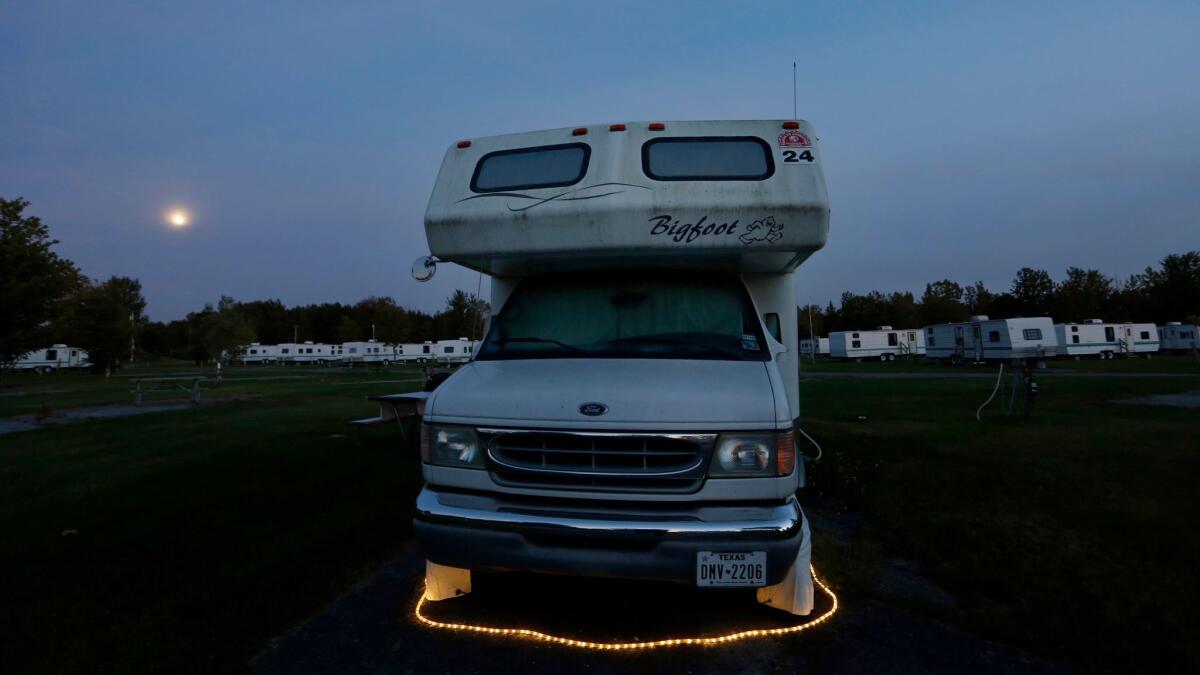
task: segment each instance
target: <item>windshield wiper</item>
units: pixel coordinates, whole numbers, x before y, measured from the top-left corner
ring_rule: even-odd
[[[497,341],[501,345],[509,343],[536,343],[553,344],[577,353],[584,353],[584,351],[578,347],[571,345],[552,339],[528,336],[522,337],[503,338]]]
[[[654,344],[668,344],[702,348],[711,352],[739,360],[743,360],[743,355],[739,353],[719,347],[702,343],[694,342],[682,339],[659,336],[640,336],[636,337],[622,338],[610,341],[614,343],[624,343],[635,342]]]

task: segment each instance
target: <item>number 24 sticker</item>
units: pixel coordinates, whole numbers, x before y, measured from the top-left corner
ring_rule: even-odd
[[[783,163],[788,163],[813,162],[815,159],[810,150],[805,150],[801,152],[794,150],[782,150]]]

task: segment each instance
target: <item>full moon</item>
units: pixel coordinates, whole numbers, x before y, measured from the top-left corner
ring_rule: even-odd
[[[167,213],[167,221],[172,227],[181,228],[187,226],[190,221],[190,217],[187,211],[180,209],[173,209]]]

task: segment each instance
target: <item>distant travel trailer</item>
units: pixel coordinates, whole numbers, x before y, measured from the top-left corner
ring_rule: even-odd
[[[236,360],[246,365],[253,364],[267,364],[276,362],[279,357],[279,347],[275,345],[263,345],[259,343],[253,343],[240,348],[237,355]]]
[[[849,331],[837,331],[829,334],[829,353],[832,358],[855,359],[870,358],[885,361],[894,360],[898,357],[923,356],[926,352],[924,332],[919,328],[905,329],[894,329],[890,326],[882,326],[875,330]]]
[[[401,360],[398,351],[400,345],[395,345],[369,340],[365,341],[345,342],[338,346],[338,353],[343,363],[351,364],[374,363],[385,365]]]
[[[1182,351],[1192,351],[1200,348],[1200,338],[1198,338],[1198,326],[1191,324],[1183,324],[1179,322],[1169,322],[1157,329],[1159,337],[1161,350],[1177,352]]]
[[[431,255],[492,276],[488,333],[471,360],[429,393],[423,413],[422,469],[426,484],[417,498],[413,528],[427,557],[426,598],[437,602],[469,592],[472,570],[502,570],[679,581],[704,588],[734,586],[756,588],[759,602],[799,615],[812,611],[811,534],[794,492],[805,482],[795,438],[800,411],[795,269],[825,244],[830,215],[816,134],[807,122],[793,120],[610,123],[461,140],[447,148],[424,218]],[[419,259],[413,277],[429,279],[432,263]]]
[[[966,322],[935,325],[924,327],[926,355],[931,358],[959,361],[1005,360],[1024,358],[1042,359],[1058,355],[1058,342],[1052,320],[1048,317],[997,319],[990,319],[986,316],[975,316]]]
[[[1110,359],[1120,355],[1150,354],[1160,350],[1160,341],[1155,324],[1135,323],[1106,323],[1098,319],[1092,319],[1080,324],[1072,323],[1055,324],[1055,329],[1059,355],[1072,357],[1093,356]]]
[[[813,356],[814,341],[816,344],[816,355],[830,355],[830,342],[828,337],[821,337],[813,339],[803,339],[799,341],[799,353],[804,356]]]
[[[478,343],[465,337],[452,340],[438,340],[433,349],[435,360],[442,362],[457,363],[464,363],[471,360],[474,351]]]
[[[80,368],[90,366],[87,350],[76,348],[63,344],[55,344],[49,347],[36,350],[27,353],[18,358],[11,366],[13,370],[31,370],[48,373],[63,369]]]
[[[301,343],[282,343],[277,345],[278,353],[277,361],[286,364],[322,364],[340,360],[340,345],[333,345],[308,341]]]

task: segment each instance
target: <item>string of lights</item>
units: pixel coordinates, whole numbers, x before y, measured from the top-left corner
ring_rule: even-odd
[[[507,628],[437,621],[424,615],[422,610],[427,601],[424,589],[414,611],[415,617],[426,626],[437,629],[500,636],[554,644],[575,648],[606,651],[619,651],[653,649],[688,645],[713,646],[731,643],[746,639],[797,633],[807,630],[826,622],[838,611],[839,604],[837,596],[816,574],[815,570],[810,566],[814,582],[831,599],[831,606],[823,614],[803,623],[791,626],[745,630],[724,635],[709,637],[688,637],[672,638],[650,641],[620,642],[596,642],[563,637],[524,628]]]

